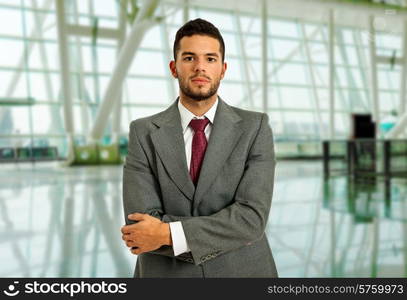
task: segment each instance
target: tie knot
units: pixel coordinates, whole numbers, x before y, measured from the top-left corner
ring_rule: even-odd
[[[205,119],[192,119],[189,124],[194,131],[195,132],[200,131],[204,131],[205,128],[209,122],[209,118],[208,120],[205,116]]]

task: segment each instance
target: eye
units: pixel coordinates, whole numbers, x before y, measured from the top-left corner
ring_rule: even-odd
[[[193,59],[193,57],[191,56],[187,56],[182,59],[185,61],[192,61]]]
[[[216,62],[216,58],[212,57],[208,57],[208,61],[211,62]]]

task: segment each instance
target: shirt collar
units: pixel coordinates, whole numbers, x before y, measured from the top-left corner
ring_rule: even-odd
[[[213,124],[214,119],[216,111],[218,104],[218,99],[217,97],[215,102],[209,110],[201,117],[196,116],[191,112],[183,105],[179,99],[178,100],[178,108],[180,113],[182,129],[184,133],[189,124],[192,119],[197,118],[201,118],[205,117],[209,119],[209,121]]]

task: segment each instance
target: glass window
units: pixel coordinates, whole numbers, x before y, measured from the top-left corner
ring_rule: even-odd
[[[144,75],[159,76],[165,76],[168,74],[167,67],[169,62],[167,62],[165,57],[163,57],[163,52],[152,52],[139,49],[135,55],[129,71],[130,74]]]
[[[21,37],[23,34],[23,24],[22,15],[21,11],[16,9],[0,8],[0,18],[2,26],[0,26],[0,35],[13,36],[17,36]]]
[[[280,92],[282,105],[284,108],[305,109],[310,109],[312,108],[311,104],[310,95],[311,97],[310,90],[306,88],[288,87],[281,87],[279,88]]]
[[[168,92],[167,80],[142,78],[136,77],[138,78],[126,78],[126,87],[128,95],[128,101],[131,103],[145,104],[147,106],[150,104],[163,104],[168,103],[171,98]]]

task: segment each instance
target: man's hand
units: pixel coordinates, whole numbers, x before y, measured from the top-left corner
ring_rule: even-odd
[[[122,238],[130,249],[132,253],[138,255],[144,252],[154,251],[164,245],[172,245],[172,243],[169,224],[163,222],[158,219],[147,214],[135,213],[127,216],[129,220],[138,221],[137,223],[121,227]]]

